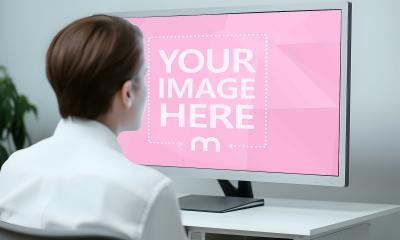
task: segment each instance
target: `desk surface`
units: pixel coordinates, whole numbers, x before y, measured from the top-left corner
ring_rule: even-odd
[[[266,206],[226,213],[211,213],[187,211],[182,211],[183,226],[192,227],[231,230],[251,232],[280,234],[298,236],[313,236],[336,230],[375,219],[379,217],[395,213],[400,211],[400,206],[394,205],[377,204],[344,202],[318,201],[286,199],[271,199],[265,199]]]

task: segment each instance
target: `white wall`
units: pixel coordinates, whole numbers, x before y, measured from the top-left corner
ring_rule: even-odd
[[[260,183],[255,183],[255,192],[258,197],[282,197],[312,199],[387,203],[400,204],[400,93],[400,13],[400,0],[353,0],[353,45],[351,122],[350,188],[338,188]],[[193,1],[185,0],[156,1],[152,0],[143,1],[121,0],[67,0],[62,1],[46,0],[0,0],[0,63],[7,66],[20,91],[26,94],[39,108],[39,120],[29,117],[27,124],[35,142],[51,135],[59,118],[55,98],[45,76],[45,54],[51,39],[60,28],[75,19],[96,13],[107,12],[176,8],[187,8],[221,6],[233,6],[274,3],[283,1],[275,0],[271,1],[227,0],[214,1],[210,0]],[[372,240],[396,240],[400,238],[400,215],[377,220],[372,230]],[[175,183],[178,191],[183,192],[213,194],[222,194],[213,180],[181,180],[177,179]]]

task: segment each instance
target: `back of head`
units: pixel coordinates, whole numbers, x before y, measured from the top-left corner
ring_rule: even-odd
[[[110,107],[113,96],[127,80],[132,80],[135,84],[135,77],[144,61],[143,50],[143,35],[140,29],[122,18],[103,15],[95,15],[75,21],[64,28],[56,35],[51,43],[47,53],[46,67],[47,77],[57,97],[60,113],[63,118],[71,116],[89,119],[95,119],[102,114],[106,113]]]

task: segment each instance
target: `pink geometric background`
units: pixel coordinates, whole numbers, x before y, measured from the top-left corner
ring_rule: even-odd
[[[190,16],[134,18],[127,19],[141,28],[144,34],[145,54],[149,72],[146,79],[148,90],[148,100],[141,129],[135,132],[124,132],[119,135],[119,141],[126,156],[136,164],[221,169],[325,175],[338,176],[339,102],[340,76],[340,48],[341,14],[340,10],[316,11]],[[232,58],[228,70],[222,73],[212,73],[206,67],[194,74],[184,73],[174,61],[171,74],[166,72],[165,65],[160,56],[159,49],[171,54],[173,50],[197,49],[204,54],[208,48],[213,50],[216,65],[222,65],[222,50],[237,48],[247,48],[255,54],[250,63],[256,70],[254,74],[243,68],[237,73],[232,71]],[[175,78],[181,85],[186,78],[193,78],[195,90],[203,78],[208,78],[214,87],[223,79],[229,77],[237,79],[238,83],[244,78],[254,78],[254,91],[255,99],[224,99],[205,96],[195,99],[186,97],[169,99],[159,97],[160,78]],[[209,128],[209,104],[222,104],[230,107],[232,115],[229,119],[235,123],[236,105],[253,105],[254,109],[247,111],[254,118],[245,122],[254,124],[254,129],[230,129],[219,123],[216,128]],[[160,125],[160,107],[164,102],[170,111],[177,111],[179,103],[185,105],[185,119],[189,119],[188,104],[205,104],[206,108],[197,111],[205,116],[197,121],[207,125],[207,128],[190,128],[186,123],[184,127],[178,127],[178,120],[169,119],[165,128]],[[221,148],[219,152],[210,143],[208,151],[203,151],[200,145],[193,151],[190,146],[191,140],[197,136],[208,137],[212,136],[219,140]],[[197,60],[189,55],[185,62],[189,66],[196,66]]]

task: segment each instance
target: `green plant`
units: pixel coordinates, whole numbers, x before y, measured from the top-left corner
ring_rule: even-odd
[[[12,79],[8,74],[7,70],[4,66],[0,66],[0,167],[13,151],[21,149],[26,146],[26,143],[31,144],[31,138],[27,131],[25,124],[24,117],[27,113],[32,112],[37,118],[37,108],[29,102],[26,96],[19,94],[14,84]]]

